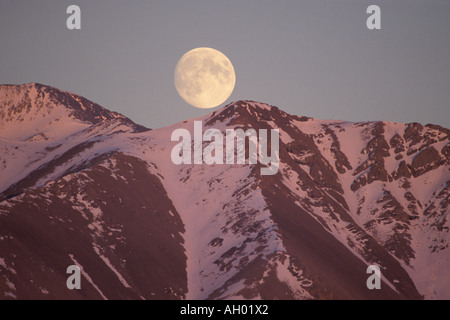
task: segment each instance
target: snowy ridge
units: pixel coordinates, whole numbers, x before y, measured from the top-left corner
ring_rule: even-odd
[[[246,267],[254,262],[263,263],[267,269],[266,274],[271,270],[276,271],[277,279],[293,288],[292,293],[298,298],[309,298],[310,296],[302,287],[298,279],[284,269],[285,265],[284,261],[287,253],[277,232],[277,228],[271,218],[263,197],[257,186],[256,178],[251,176],[253,166],[188,165],[176,166],[166,160],[172,149],[160,148],[171,132],[171,127],[167,130],[156,130],[150,133],[152,142],[145,153],[150,156],[143,158],[159,167],[158,173],[164,177],[163,183],[186,227],[185,239],[188,262],[188,299],[216,298],[220,299],[253,298],[261,298],[257,293],[257,287],[264,284],[264,278],[251,284],[246,281],[247,292],[243,293],[243,287],[236,285]],[[178,125],[192,131],[192,122]],[[225,129],[225,126],[215,122],[215,128]],[[133,147],[134,150],[141,150],[142,144]],[[142,152],[137,151],[136,156],[141,157]],[[159,157],[154,158],[155,150]]]
[[[204,117],[189,120],[151,132],[79,96],[36,84],[21,86],[0,86],[0,277],[6,279],[0,286],[0,296],[5,298],[71,296],[56,277],[50,286],[45,274],[29,269],[30,261],[39,261],[42,270],[51,270],[57,278],[69,263],[80,264],[86,274],[87,287],[83,297],[149,299],[314,299],[318,298],[449,299],[450,278],[447,271],[450,266],[448,205],[450,176],[450,131],[440,126],[383,122],[351,122],[315,119],[288,114],[275,107],[252,101],[238,101]],[[170,141],[172,130],[184,127],[192,133],[194,120],[202,122],[204,132],[209,128],[259,128],[280,130],[280,169],[275,176],[261,176],[258,165],[173,165],[169,154],[176,143]],[[380,292],[367,290],[365,268],[370,264],[380,264],[383,275],[383,286]],[[25,287],[19,286],[19,276],[24,274],[36,280]],[[51,250],[39,251],[33,244],[43,240],[42,248],[51,245]]]
[[[95,142],[99,139],[105,140],[115,133],[126,132],[142,131],[144,127],[138,126],[123,116],[109,111],[81,97],[55,89],[37,84],[30,84],[22,86],[0,86],[0,173],[2,177],[0,184],[0,192],[4,191],[9,187],[26,177],[31,173],[52,161],[59,158],[76,146],[88,145],[87,141]],[[62,100],[67,102],[68,97],[77,103],[76,107],[81,109],[84,113],[80,120],[76,116],[76,109],[71,109],[58,100],[62,96],[66,99]],[[59,174],[43,177],[43,181],[55,179],[68,170],[67,169],[60,170]],[[96,155],[112,149],[108,145],[108,149],[92,153]],[[87,156],[79,156],[78,162],[81,158],[86,162]],[[40,185],[36,182],[33,186]]]

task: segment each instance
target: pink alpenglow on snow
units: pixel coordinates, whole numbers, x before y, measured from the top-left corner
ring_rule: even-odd
[[[259,129],[259,138],[256,130],[251,128],[245,131],[242,129],[225,129],[225,163],[224,160],[224,137],[220,129],[210,128],[203,133],[202,128],[202,121],[194,121],[194,134],[193,145],[194,155],[192,160],[192,139],[189,130],[183,128],[175,129],[171,136],[171,141],[179,141],[179,143],[173,147],[171,154],[171,159],[174,164],[222,164],[235,164],[235,157],[237,164],[246,164],[246,137],[248,142],[248,164],[258,164],[258,158],[261,164],[270,166],[261,168],[261,175],[273,175],[278,172],[279,164],[279,129],[270,129],[271,137],[270,156],[269,154],[267,134],[267,129]],[[203,141],[212,142],[203,149]]]
[[[450,299],[450,221],[449,217],[450,173],[450,130],[441,126],[384,122],[352,122],[314,119],[286,113],[276,107],[252,101],[238,101],[195,120],[189,120],[156,130],[149,130],[80,96],[42,85],[32,84],[20,86],[0,86],[0,299],[351,299]],[[75,264],[82,272],[81,290],[68,290],[66,268]],[[380,285],[371,291],[367,286],[370,265],[380,266]],[[244,147],[227,143],[227,129],[250,141]],[[265,144],[271,150],[257,149],[257,143],[265,134],[280,145]],[[186,129],[190,136],[175,135],[175,142],[169,140],[177,129]],[[265,175],[259,170],[271,168],[278,173]],[[172,162],[172,153],[179,160],[180,164]],[[265,168],[261,159],[271,159]],[[190,150],[192,158],[183,160]],[[183,149],[182,140],[191,147]]]

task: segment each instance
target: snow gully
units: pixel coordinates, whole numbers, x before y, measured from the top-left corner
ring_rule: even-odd
[[[277,173],[279,168],[279,129],[271,129],[270,150],[268,148],[268,144],[267,129],[259,129],[259,138],[256,129],[249,128],[245,131],[242,129],[225,129],[225,140],[221,130],[212,128],[207,130],[203,133],[202,121],[194,121],[193,153],[194,153],[192,160],[192,138],[189,130],[183,128],[175,129],[172,133],[171,140],[180,142],[174,146],[171,153],[172,162],[177,165],[182,164],[200,164],[204,163],[209,165],[216,164],[224,164],[224,139],[225,141],[225,164],[234,164],[236,159],[236,164],[246,164],[246,139],[248,142],[248,164],[258,164],[258,158],[260,163],[268,166],[261,166],[261,175],[273,175]],[[210,142],[203,150],[203,142]]]

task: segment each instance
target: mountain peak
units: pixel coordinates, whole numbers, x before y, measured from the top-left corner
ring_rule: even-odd
[[[123,115],[108,110],[78,95],[55,88],[37,83],[30,83],[21,85],[4,85],[0,86],[0,94],[3,102],[1,108],[3,112],[7,112],[10,117],[16,115],[30,113],[34,113],[50,111],[56,108],[63,108],[68,110],[71,116],[84,122],[94,124],[106,119],[125,118]]]
[[[258,127],[262,124],[266,124],[274,122],[272,124],[281,126],[286,122],[288,117],[292,118],[299,121],[308,121],[310,117],[291,115],[286,113],[275,106],[251,100],[238,100],[227,105],[221,109],[212,113],[210,117],[206,121],[208,126],[218,122],[223,122],[227,121],[227,124],[232,125],[240,125]]]
[[[135,131],[144,131],[148,129],[137,125],[127,118],[119,113],[110,111],[91,101],[81,96],[52,87],[36,83],[30,83],[21,85],[0,85],[0,136],[8,138],[15,138],[22,139],[40,132],[47,130],[53,130],[56,123],[73,123],[89,125],[94,125],[106,120],[112,120],[119,119],[135,127]]]
[[[223,108],[222,110],[227,110],[231,109],[234,110],[251,112],[252,111],[257,111],[259,112],[263,110],[267,110],[269,111],[273,109],[273,110],[280,111],[277,107],[264,103],[252,100],[237,100],[239,101],[232,102],[224,107]]]
[[[315,119],[287,114],[276,107],[249,100],[236,101],[202,118],[205,130],[209,123],[219,130],[230,128],[278,129],[280,145],[270,153],[278,153],[279,170],[273,175],[261,175],[254,169],[264,163],[185,163],[178,165],[171,161],[175,143],[171,138],[174,126],[158,129],[141,135],[134,135],[125,117],[112,113],[81,97],[39,84],[28,84],[20,86],[0,86],[0,97],[0,122],[0,280],[0,296],[4,298],[33,299],[101,299],[137,298],[152,299],[389,299],[446,299],[450,297],[448,271],[450,267],[449,221],[448,216],[450,149],[448,130],[440,127],[388,122],[352,122]],[[89,273],[90,281],[85,283],[83,290],[67,290],[65,266],[77,264]],[[367,290],[367,265],[381,266],[383,283],[380,290]],[[28,135],[34,131],[38,135],[19,141],[10,139],[15,135]],[[81,120],[77,112],[93,115],[93,120]],[[94,112],[112,117],[112,120],[97,120]],[[193,120],[185,120],[189,129]]]

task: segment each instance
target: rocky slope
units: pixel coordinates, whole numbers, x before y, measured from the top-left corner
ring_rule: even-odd
[[[261,175],[260,165],[172,164],[171,159],[173,129],[184,128],[193,133],[193,119],[164,128],[150,131],[81,97],[42,85],[32,84],[21,86],[0,86],[0,298],[179,299],[259,299],[419,299],[450,298],[449,208],[450,159],[449,130],[438,126],[381,122],[352,123],[343,121],[321,120],[287,114],[275,107],[251,101],[239,101],[201,118],[203,129],[247,128],[280,130],[279,171],[274,175]],[[71,291],[66,288],[66,267],[72,264],[80,265],[83,274],[82,289]],[[382,290],[368,290],[366,269],[371,263],[382,267]]]

